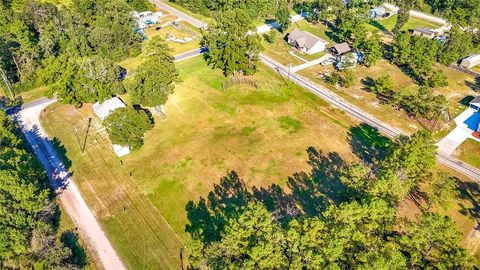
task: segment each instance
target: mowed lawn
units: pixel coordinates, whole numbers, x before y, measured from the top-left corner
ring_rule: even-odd
[[[146,135],[144,147],[121,159],[114,157],[106,133],[88,105],[76,110],[73,106],[54,104],[41,115],[42,124],[50,136],[58,138],[64,145],[68,157],[72,162],[70,170],[90,206],[100,220],[109,238],[130,269],[177,269],[181,267],[180,256],[183,244],[189,235],[184,231],[187,220],[185,206],[190,200],[196,201],[202,196],[206,196],[228,171],[234,170],[251,186],[265,186],[275,183],[285,186],[288,176],[301,171],[309,171],[306,149],[312,146],[323,152],[335,151],[348,161],[355,160],[348,139],[348,130],[355,122],[343,113],[332,108],[315,96],[295,86],[285,84],[280,76],[264,67],[254,77],[259,88],[248,85],[238,85],[222,90],[221,83],[227,81],[220,73],[207,67],[200,56],[178,64],[182,79],[166,106],[166,119],[156,118],[155,128]],[[80,140],[84,138],[88,116],[93,118],[85,153],[81,155],[74,129],[78,127]]]

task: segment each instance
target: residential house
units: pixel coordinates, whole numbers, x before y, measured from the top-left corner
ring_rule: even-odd
[[[328,42],[308,32],[302,31],[298,29],[293,30],[288,36],[288,43],[293,47],[305,53],[309,54],[313,54],[324,51]]]

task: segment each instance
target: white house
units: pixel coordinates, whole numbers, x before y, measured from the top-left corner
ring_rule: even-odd
[[[137,25],[139,29],[144,29],[149,25],[153,24],[157,24],[160,20],[160,19],[163,15],[163,13],[161,12],[156,12],[154,13],[149,11],[141,12],[134,11],[130,14],[137,20]]]
[[[478,65],[480,64],[480,54],[476,54],[466,58],[461,61],[460,66],[461,66],[468,69]]]
[[[305,53],[309,54],[313,54],[324,51],[328,42],[308,32],[302,31],[298,29],[293,30],[288,36],[288,43],[293,47]]]
[[[106,100],[105,101],[101,103],[96,102],[98,103],[93,104],[93,110],[98,117],[103,121],[116,109],[126,107],[126,105],[117,97],[113,97],[113,98]],[[126,155],[130,153],[130,148],[129,146],[125,146],[114,144],[113,143],[112,147],[115,153],[118,157],[121,157]]]
[[[101,103],[98,102],[92,105],[93,109],[96,115],[103,121],[116,109],[126,107],[126,105],[117,97],[113,97],[113,98],[106,100],[105,101]]]

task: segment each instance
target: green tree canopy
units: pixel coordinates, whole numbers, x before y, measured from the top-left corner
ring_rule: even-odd
[[[54,95],[62,102],[76,105],[87,103],[101,102],[115,95],[124,94],[125,90],[121,81],[121,76],[123,69],[110,60],[96,56],[91,58],[78,61],[68,57],[65,55],[58,57],[50,57],[45,62],[46,67],[43,72],[41,79],[42,82],[48,85],[47,94]]]
[[[208,47],[209,51],[205,54],[205,58],[208,64],[213,68],[218,68],[222,70],[226,76],[238,72],[249,75],[256,71],[259,58],[258,56],[261,50],[260,37],[253,33],[252,20],[244,10],[240,9],[233,10],[227,10],[215,16],[215,21],[203,35],[202,45]]]
[[[127,84],[128,92],[132,95],[132,100],[135,104],[139,104],[143,106],[152,107],[165,104],[168,99],[168,96],[173,93],[175,87],[174,83],[179,80],[179,76],[168,47],[162,39],[158,36],[150,40],[145,51],[145,59],[140,66],[134,72],[133,77]]]
[[[106,128],[112,143],[124,146],[128,146],[132,149],[139,149],[143,144],[143,140],[144,134],[152,128],[152,123],[146,112],[142,110],[136,110],[131,107],[123,107],[115,110],[107,117],[103,123]]]

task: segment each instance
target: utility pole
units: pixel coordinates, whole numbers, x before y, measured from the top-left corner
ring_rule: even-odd
[[[1,75],[3,82],[4,80],[5,85],[9,92],[10,96],[10,98],[12,98],[13,100],[14,96],[12,86],[9,81],[3,69],[1,67],[0,69]]]
[[[85,136],[83,145],[82,150],[82,154],[84,153],[86,146],[87,139],[89,131],[91,124],[92,118],[89,117],[88,120],[87,130]]]

